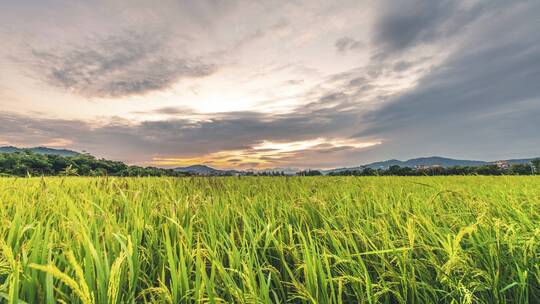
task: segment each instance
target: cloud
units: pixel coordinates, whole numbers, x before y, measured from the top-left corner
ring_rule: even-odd
[[[133,95],[141,95],[154,91],[165,89],[184,78],[198,78],[207,76],[215,72],[218,68],[213,64],[204,62],[199,58],[192,58],[173,55],[169,52],[166,42],[166,36],[162,33],[144,33],[126,32],[121,34],[102,38],[88,39],[84,45],[70,46],[64,49],[56,50],[32,50],[32,64],[36,73],[49,84],[86,97],[121,97]]]
[[[150,114],[173,115],[180,115],[184,116],[193,115],[197,115],[197,113],[192,109],[188,107],[182,107],[174,106],[176,107],[169,106],[171,107],[165,107],[159,108],[150,112],[136,112],[133,114],[141,114],[145,115]]]
[[[289,86],[296,86],[304,84],[304,80],[300,79],[290,79],[292,80],[288,80],[283,83],[284,85]]]
[[[323,136],[330,139],[343,137],[343,132],[351,127],[351,122],[355,120],[356,114],[338,110],[329,111],[308,109],[291,114],[275,115],[252,112],[219,113],[195,121],[183,118],[135,123],[120,119],[113,119],[104,123],[90,123],[77,120],[49,119],[6,112],[0,112],[0,120],[7,123],[0,125],[0,141],[13,143],[13,145],[32,146],[43,144],[55,139],[59,142],[69,143],[67,147],[91,152],[104,157],[138,163],[148,161],[157,156],[186,158],[226,151],[248,150],[266,141],[277,142],[300,142]],[[349,146],[349,140],[343,143],[337,142],[340,146]]]
[[[439,40],[444,40],[455,34],[460,33],[466,29],[468,25],[481,17],[483,13],[492,8],[497,8],[500,1],[478,1],[446,0],[435,1],[427,0],[399,0],[397,1],[382,1],[378,9],[381,13],[374,26],[373,43],[377,47],[376,56],[383,58],[406,50],[422,44],[429,44]]]
[[[201,156],[193,158],[168,158],[158,157],[153,160],[156,165],[167,166],[184,166],[195,163],[204,163],[215,166],[221,167],[225,167],[229,165],[244,167],[249,165],[254,168],[267,168],[275,166],[287,166],[293,164],[300,164],[307,161],[318,161],[318,167],[322,166],[326,166],[325,161],[329,161],[338,153],[351,150],[357,152],[363,149],[371,147],[380,144],[380,142],[361,142],[349,139],[345,140],[341,139],[317,138],[312,140],[279,142],[263,141],[260,143],[244,149],[214,152]],[[306,155],[310,155],[314,156],[306,159]]]
[[[536,17],[540,8],[537,3],[529,2],[507,10],[496,19],[490,19],[477,28],[473,29],[472,36],[453,54],[439,66],[419,80],[416,86],[403,93],[389,99],[384,105],[373,111],[364,114],[362,118],[363,128],[357,135],[362,136],[377,136],[384,139],[387,145],[379,151],[387,155],[391,154],[391,149],[399,149],[400,153],[412,155],[422,154],[426,151],[435,151],[439,153],[457,153],[485,159],[502,157],[540,154],[540,137],[534,134],[540,129],[540,120],[533,117],[540,117],[540,98],[538,88],[540,81],[540,39],[536,32],[540,23]]]
[[[342,37],[336,41],[334,45],[338,52],[344,52],[349,50],[353,50],[361,48],[365,46],[363,42],[355,40],[349,37]]]
[[[15,63],[1,72],[0,105],[26,115],[0,112],[0,142],[21,145],[52,144],[87,150],[100,156],[140,163],[157,158],[189,159],[208,155],[243,166],[255,162],[244,159],[265,141],[274,143],[274,148],[257,149],[261,160],[274,161],[277,165],[317,167],[355,165],[372,160],[413,157],[435,154],[483,159],[530,156],[538,152],[540,62],[538,34],[540,5],[538,1],[468,0],[409,0],[366,2],[353,0],[328,3],[310,1],[268,2],[238,1],[160,1],[158,5],[142,2],[97,0],[95,11],[87,4],[62,5],[56,0],[33,5],[3,4],[0,14],[15,31],[0,29],[5,42],[0,55],[20,53],[33,69],[31,76],[75,95],[51,94],[15,77],[20,68]],[[160,91],[175,86],[175,91],[152,95],[157,99],[126,98],[122,104],[115,104],[114,112],[100,122],[91,122],[92,111],[81,114],[81,107],[103,113],[101,102],[89,102],[78,95],[90,98],[118,98]],[[345,143],[312,146],[295,151],[277,151],[276,146],[322,139],[328,142],[352,139],[356,142],[383,142],[370,148],[361,148]],[[66,117],[86,117],[89,121],[48,118],[54,114]],[[251,109],[245,112],[208,113],[226,110]],[[137,117],[135,122],[112,116]],[[43,115],[29,115],[29,110],[43,111]],[[185,93],[194,87],[200,90],[195,94]],[[334,52],[355,54],[337,57]]]

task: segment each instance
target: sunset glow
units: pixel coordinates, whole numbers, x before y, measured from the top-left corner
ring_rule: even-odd
[[[305,153],[308,151],[315,153],[327,153],[335,149],[358,149],[370,147],[380,144],[382,142],[357,142],[350,140],[330,140],[319,138],[313,140],[294,142],[270,142],[266,141],[249,149],[232,151],[211,153],[202,157],[190,158],[154,158],[152,165],[175,167],[180,166],[188,166],[195,163],[210,165],[217,168],[225,169],[239,167],[244,168],[265,169],[277,166],[290,166],[294,164],[291,160],[295,159],[299,153]]]

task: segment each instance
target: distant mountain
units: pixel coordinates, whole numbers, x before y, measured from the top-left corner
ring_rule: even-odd
[[[233,170],[221,170],[217,169],[204,165],[191,165],[193,166],[173,168],[173,170],[178,172],[182,172],[195,174],[200,175],[232,175],[239,174],[243,173],[241,171]]]
[[[10,153],[21,152],[25,150],[29,150],[37,154],[54,155],[58,155],[66,157],[69,156],[75,156],[80,155],[80,153],[70,150],[62,149],[58,149],[43,147],[23,148],[19,148],[11,146],[7,146],[3,147],[0,147],[0,153]]]
[[[211,175],[216,174],[220,172],[220,170],[212,168],[208,166],[204,165],[191,165],[193,166],[173,168],[175,171],[182,172],[192,173],[204,175]]]
[[[472,160],[461,160],[435,156],[429,157],[416,158],[404,161],[394,159],[371,163],[362,166],[346,168],[338,168],[325,171],[325,173],[339,172],[347,170],[362,170],[363,168],[380,169],[387,169],[392,166],[396,165],[402,167],[409,167],[413,168],[417,166],[428,166],[439,165],[444,167],[463,166],[476,166],[487,165],[493,162]],[[505,160],[510,164],[523,164],[528,163],[533,160],[532,158],[530,159],[515,159]]]
[[[381,169],[385,170],[392,166],[396,165],[402,167],[409,167],[414,168],[417,166],[431,166],[438,165],[443,167],[466,166],[478,166],[487,165],[493,163],[488,161],[468,160],[463,160],[434,156],[430,157],[424,157],[411,159],[404,161],[394,159],[383,161],[370,163],[365,165],[354,167],[348,167],[332,169],[322,171],[324,174],[335,173],[348,170],[363,170],[364,168]],[[211,176],[230,175],[240,175],[259,174],[273,172],[283,172],[287,175],[294,175],[301,169],[291,168],[277,168],[258,170],[239,171],[235,170],[220,170],[204,165],[191,165],[193,166],[175,168],[174,171],[183,172],[199,175]],[[533,160],[533,158],[528,159],[514,159],[504,160],[511,164],[526,164]]]
[[[439,165],[444,167],[461,166],[476,166],[488,164],[490,162],[471,160],[460,160],[448,158],[433,156],[435,157],[427,157],[411,159],[406,161],[394,160],[396,159],[385,161],[372,163],[364,166],[375,169],[385,169],[391,167],[389,166],[397,165],[401,167],[432,166],[435,165]]]
[[[513,159],[505,160],[510,164],[527,164],[534,160],[536,158],[530,158],[528,159]]]

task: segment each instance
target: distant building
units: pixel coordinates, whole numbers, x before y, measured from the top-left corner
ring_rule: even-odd
[[[493,164],[497,166],[497,168],[504,170],[509,169],[510,167],[510,165],[507,161],[501,160],[497,161],[496,161],[491,164]]]

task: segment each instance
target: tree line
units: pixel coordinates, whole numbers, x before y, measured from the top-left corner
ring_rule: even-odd
[[[98,159],[91,155],[87,154],[81,154],[74,156],[63,156],[51,154],[38,154],[28,150],[24,150],[20,152],[8,153],[0,153],[0,176],[185,176],[190,174],[188,173],[175,171],[171,169],[167,169],[152,167],[130,166],[122,162],[102,159]]]
[[[98,159],[89,154],[81,154],[74,156],[63,156],[52,154],[37,154],[27,149],[20,152],[8,153],[0,153],[0,176],[190,176],[194,174],[187,172],[179,172],[175,170],[153,167],[129,166],[122,162],[102,159]],[[386,169],[375,169],[367,167],[359,169],[335,171],[326,174],[332,176],[411,176],[464,175],[527,175],[540,174],[540,158],[538,158],[526,164],[513,164],[506,168],[501,168],[494,164],[478,166],[457,166],[449,167],[435,166],[419,169],[407,167],[393,166]],[[286,176],[284,172],[276,171],[255,173],[247,171],[241,175]],[[325,175],[320,170],[306,170],[297,173],[298,176],[314,176]]]
[[[409,167],[401,167],[396,165],[392,166],[387,169],[374,169],[368,167],[356,170],[343,170],[329,173],[328,175],[335,176],[433,176],[456,175],[531,175],[540,174],[540,157],[526,164],[513,164],[506,168],[502,168],[494,164],[475,166],[454,166],[450,167],[434,166],[431,167],[418,169]]]

